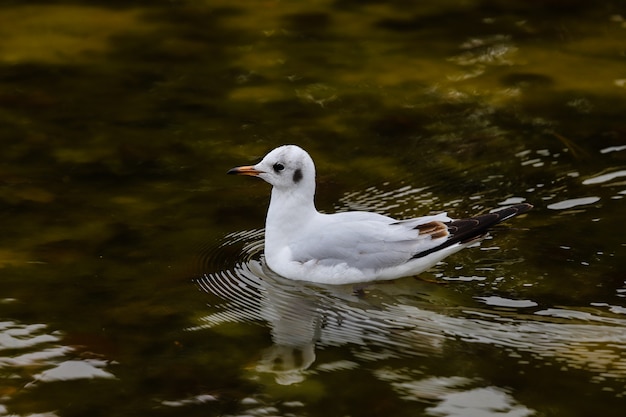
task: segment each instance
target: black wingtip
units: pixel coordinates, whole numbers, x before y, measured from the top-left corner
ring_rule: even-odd
[[[447,223],[445,223],[450,236],[445,242],[438,246],[429,250],[415,254],[412,258],[417,258],[422,257],[441,249],[452,245],[456,243],[468,243],[481,238],[486,234],[491,227],[506,220],[531,210],[534,207],[528,203],[519,203],[485,214],[469,218],[457,220]]]

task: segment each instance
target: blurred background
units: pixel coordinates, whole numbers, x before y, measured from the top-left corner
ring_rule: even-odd
[[[310,1],[94,1],[0,1],[0,323],[0,416],[247,415],[322,416],[622,416],[626,399],[626,246],[623,199],[626,195],[626,7],[619,0],[534,2],[489,0],[399,1],[314,0]],[[536,209],[498,228],[480,248],[466,249],[422,276],[369,286],[357,297],[350,288],[320,288],[282,280],[263,268],[261,239],[270,188],[261,181],[224,175],[230,167],[257,162],[268,150],[288,142],[305,147],[316,161],[318,176],[317,206],[321,211],[368,210],[403,218],[446,211],[455,218],[526,200]]]

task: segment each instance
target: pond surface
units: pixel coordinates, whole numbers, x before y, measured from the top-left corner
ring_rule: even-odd
[[[626,9],[622,1],[431,1],[410,3],[395,1],[134,1],[1,2],[0,9],[0,172],[2,227],[0,246],[0,416],[457,416],[462,417],[623,416],[626,400],[626,244],[624,209],[626,186]],[[223,175],[231,167],[255,162],[269,150],[283,143],[297,143],[309,151],[318,165],[317,207],[326,212],[364,209],[403,218],[446,211],[455,218],[526,200],[536,208],[496,229],[479,247],[467,248],[422,275],[364,287],[318,286],[278,278],[264,266],[262,235],[270,187],[260,181]]]

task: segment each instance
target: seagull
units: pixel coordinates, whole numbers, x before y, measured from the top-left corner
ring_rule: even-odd
[[[490,227],[532,209],[532,205],[525,203],[516,204],[490,213],[455,221],[444,213],[402,220],[371,212],[355,211],[328,214],[317,212],[314,201],[316,183],[314,162],[305,150],[295,145],[283,145],[271,151],[256,165],[241,166],[231,169],[227,173],[261,178],[272,186],[271,196],[265,224],[265,262],[270,269],[288,279],[325,284],[351,284],[394,279],[415,275],[427,270],[448,256],[485,237]]]

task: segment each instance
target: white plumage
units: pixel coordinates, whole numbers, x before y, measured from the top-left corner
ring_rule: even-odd
[[[271,151],[256,165],[233,168],[228,173],[233,174],[257,176],[273,186],[265,227],[265,258],[268,266],[277,273],[287,278],[329,284],[342,284],[394,279],[400,277],[418,274],[428,269],[446,257],[483,237],[490,226],[529,210],[532,206],[528,204],[519,204],[488,214],[467,219],[453,220],[444,213],[400,221],[380,214],[360,211],[330,214],[319,213],[314,206],[315,182],[315,169],[313,161],[307,152],[295,145],[284,145]]]

